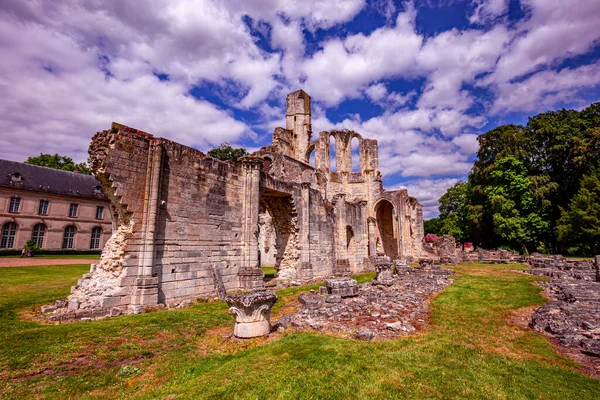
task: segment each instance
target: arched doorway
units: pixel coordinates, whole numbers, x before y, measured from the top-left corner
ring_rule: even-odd
[[[299,244],[297,220],[297,213],[292,196],[286,193],[265,189],[260,198],[259,231],[259,254],[261,266],[274,266],[277,272],[277,278],[291,280],[296,278],[297,266],[299,259]]]
[[[393,259],[398,257],[398,246],[397,239],[394,228],[394,206],[388,200],[381,200],[376,206],[376,219],[377,221],[379,245],[377,251],[378,253],[382,252]]]

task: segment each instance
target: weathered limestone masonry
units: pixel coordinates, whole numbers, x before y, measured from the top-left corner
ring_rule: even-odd
[[[539,331],[552,335],[563,345],[577,349],[592,358],[591,362],[597,371],[595,377],[600,379],[600,281],[598,281],[597,272],[600,260],[597,255],[595,262],[589,261],[572,261],[560,256],[545,257],[538,254],[533,254],[529,261],[532,265],[531,274],[551,278],[546,282],[540,282],[539,285],[545,288],[545,293],[551,299],[547,303],[538,308],[532,315],[530,326]]]
[[[343,276],[373,267],[376,256],[416,259],[425,255],[421,245],[423,233],[422,206],[404,190],[385,192],[379,170],[377,141],[363,138],[354,131],[321,132],[312,142],[311,99],[306,92],[299,90],[287,96],[286,128],[275,128],[272,144],[234,163],[216,160],[197,150],[115,123],[110,128],[95,135],[89,148],[91,169],[102,184],[113,205],[117,228],[98,264],[78,282],[69,297],[68,310],[60,310],[52,318],[92,317],[140,312],[149,306],[174,305],[200,297],[223,296],[223,290],[259,289],[264,286],[260,265],[275,265],[280,282],[306,282],[333,276]],[[359,166],[353,173],[351,142],[354,137],[359,141]],[[330,140],[335,137],[336,169],[331,171]],[[316,161],[311,166],[311,153]]]

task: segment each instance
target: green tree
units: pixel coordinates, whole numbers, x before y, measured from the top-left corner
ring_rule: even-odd
[[[510,156],[497,160],[495,164],[496,168],[490,173],[490,184],[486,189],[488,204],[492,217],[494,232],[510,244],[519,244],[528,255],[528,247],[537,246],[541,237],[545,234],[549,227],[549,223],[544,214],[544,210],[536,200],[535,193],[535,188],[530,177],[527,176],[527,171],[523,162],[514,157]]]
[[[90,173],[89,169],[86,163],[84,162],[76,164],[71,158],[65,156],[61,156],[57,154],[52,155],[48,154],[40,153],[40,155],[36,157],[28,157],[25,163],[35,165],[57,169],[62,170],[74,172],[78,172],[86,174]]]
[[[248,152],[243,148],[234,148],[225,142],[218,147],[212,149],[207,152],[208,155],[214,158],[224,161],[232,161],[237,162],[238,158],[248,155]]]
[[[424,226],[425,234],[429,234],[430,233],[435,234],[437,235],[441,233],[442,222],[441,222],[440,218],[431,218],[431,219],[424,221]]]
[[[31,239],[26,242],[25,247],[24,245],[25,250],[38,251],[40,250],[40,248],[36,242],[33,240]]]
[[[468,226],[468,206],[470,186],[468,182],[459,181],[454,185],[447,189],[446,193],[439,199],[439,208],[441,224],[440,233],[451,235],[458,241],[463,241],[467,238]]]
[[[567,208],[562,209],[562,213],[557,225],[558,236],[560,240],[566,243],[573,243],[578,244],[585,243],[589,245],[595,255],[600,239],[600,170],[594,169],[591,173],[583,177],[581,183],[580,188],[577,193],[571,200]]]

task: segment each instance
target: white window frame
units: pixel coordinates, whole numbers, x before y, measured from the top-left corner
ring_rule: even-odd
[[[79,208],[79,204],[77,203],[70,203],[69,207],[68,216],[72,218],[76,218],[78,215]],[[73,214],[72,212],[73,208],[75,212]]]
[[[38,205],[38,215],[48,215],[49,213],[49,200],[44,199],[40,199]],[[44,212],[40,212],[42,211],[42,204],[45,204]]]
[[[77,233],[77,229],[74,225],[70,225],[66,227],[65,226],[63,233],[63,239],[62,248],[65,249],[74,249],[75,247],[75,237]],[[72,235],[67,233],[68,228],[73,228],[73,230]]]
[[[102,228],[100,227],[94,227],[91,232],[90,249],[100,249],[101,240],[102,232]],[[97,236],[95,236],[95,233],[97,233]]]
[[[35,241],[37,245],[41,248],[43,248],[44,243],[45,235],[47,231],[47,227],[44,223],[39,223],[35,225],[34,226],[32,230],[32,235],[31,239]],[[36,232],[36,227],[37,227],[39,226],[43,227],[42,231],[40,232]]]
[[[19,197],[10,197],[9,208],[9,212],[12,213],[18,213],[20,212],[21,204],[21,198]],[[16,210],[15,208],[16,205]]]
[[[12,221],[6,221],[0,228],[0,248],[5,249],[10,249],[14,248],[15,243],[18,229],[18,225]],[[9,224],[10,226],[15,228],[11,229],[9,228]]]

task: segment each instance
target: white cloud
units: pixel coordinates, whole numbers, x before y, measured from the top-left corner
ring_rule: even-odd
[[[336,105],[344,99],[362,96],[361,92],[369,83],[383,79],[401,76],[416,76],[417,72],[415,58],[420,48],[423,38],[415,32],[414,23],[416,12],[411,3],[405,3],[405,11],[398,14],[395,27],[389,28],[385,27],[374,30],[370,35],[358,34],[352,35],[343,40],[336,37],[323,43],[323,49],[304,62],[303,69],[306,75],[305,87],[312,96],[318,99],[328,106]]]
[[[576,94],[579,90],[600,85],[600,64],[592,64],[573,68],[566,68],[560,71],[545,71],[538,73],[519,83],[505,83],[497,85],[496,94],[496,100],[491,112],[516,111],[534,111],[546,109],[561,101],[571,101],[577,98]]]
[[[418,104],[421,107],[449,107],[460,110],[466,110],[473,102],[473,97],[468,91],[463,89],[463,83],[473,83],[477,75],[492,70],[511,36],[505,27],[498,26],[486,32],[475,30],[459,31],[455,29],[441,33],[427,41],[418,57],[419,66],[431,72],[428,77],[428,81]]]
[[[445,193],[447,189],[455,184],[459,180],[451,178],[444,178],[440,179],[423,179],[405,184],[398,184],[388,189],[394,190],[397,189],[407,189],[410,196],[416,197],[417,199],[423,206],[424,219],[429,219],[438,215],[439,198]]]
[[[508,12],[508,9],[510,0],[473,0],[472,3],[476,4],[476,8],[473,13],[469,18],[469,21],[474,24],[483,24],[487,23],[504,14]]]
[[[5,133],[0,140],[0,157],[21,160],[40,152],[65,154],[81,161],[87,157],[86,153],[90,138],[96,131],[108,128],[113,120],[183,143],[204,148],[225,141],[235,141],[244,134],[252,134],[250,129],[210,103],[197,100],[186,94],[190,88],[182,82],[174,81],[161,82],[149,69],[137,64],[127,80],[108,76],[100,69],[102,65],[97,48],[82,49],[80,43],[72,37],[33,23],[22,24],[6,18],[0,18],[0,37],[12,37],[11,41],[4,41],[0,50],[3,54],[10,54],[0,66],[0,107],[4,110],[0,117],[0,125]],[[10,35],[18,30],[19,35]]]
[[[576,1],[550,0],[524,0],[520,3],[531,12],[530,18],[518,25],[518,33],[509,50],[499,61],[494,75],[490,81],[500,83],[506,82],[542,67],[548,66],[557,60],[587,52],[600,38],[600,8],[597,0],[580,0]]]

